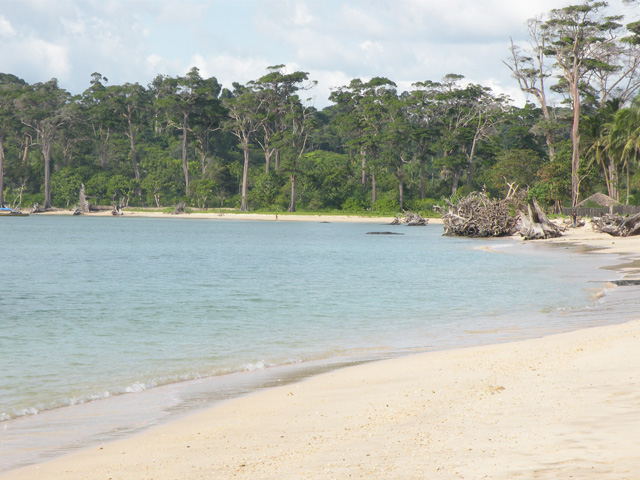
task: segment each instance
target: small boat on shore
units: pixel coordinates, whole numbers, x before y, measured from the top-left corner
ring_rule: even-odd
[[[16,211],[10,208],[4,207],[0,207],[0,217],[7,217],[11,216],[14,217],[18,216],[21,217],[25,216],[29,216],[29,214],[28,213],[24,213],[20,211]]]

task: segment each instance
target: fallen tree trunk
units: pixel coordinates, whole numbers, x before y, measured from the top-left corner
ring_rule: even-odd
[[[608,214],[601,217],[593,217],[592,222],[593,228],[598,231],[614,236],[619,236],[623,237],[639,235],[640,233],[640,213],[631,216],[623,217],[616,214],[612,215]]]
[[[476,237],[496,237],[513,235],[519,233],[525,240],[551,238],[561,236],[564,229],[549,220],[534,198],[531,205],[524,203],[524,194],[514,195],[509,195],[504,199],[491,199],[483,193],[475,192],[461,199],[455,204],[449,202],[449,210],[443,217],[445,235],[450,235]],[[522,213],[526,204],[527,214]]]
[[[518,230],[519,234],[526,240],[553,238],[561,236],[564,228],[557,225],[550,221],[535,199],[536,198],[532,198],[532,205],[527,205],[528,215],[525,215],[523,212],[519,211]],[[533,209],[531,208],[533,204]]]
[[[426,226],[429,220],[425,218],[418,214],[411,212],[405,212],[405,216],[402,220],[398,214],[391,223],[391,225],[398,225],[403,222],[410,226]]]

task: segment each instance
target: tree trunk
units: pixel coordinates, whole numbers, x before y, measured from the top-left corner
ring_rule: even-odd
[[[291,189],[291,194],[290,203],[289,207],[288,212],[295,212],[295,207],[296,185],[296,176],[297,175],[294,174],[290,175]]]
[[[376,180],[375,173],[372,173],[371,175],[372,187],[372,208],[373,208],[375,204],[377,199],[376,184]]]
[[[426,162],[424,158],[421,158],[420,163],[420,199],[425,199],[426,197]]]
[[[202,175],[204,178],[206,171],[206,152],[203,148],[201,151],[201,169]]]
[[[458,186],[459,174],[458,168],[453,171],[452,183],[452,187],[451,194],[453,196],[456,194]]]
[[[267,148],[264,150],[265,156],[265,173],[269,173],[270,168],[271,158],[274,152],[273,150]]]
[[[555,134],[553,130],[553,123],[548,109],[546,100],[546,96],[543,91],[539,99],[541,106],[546,125],[545,126],[545,138],[549,153],[549,159],[552,163],[555,158]]]
[[[361,171],[361,181],[362,185],[366,185],[366,154],[365,150],[364,150],[360,152],[362,159],[361,166],[362,164]]]
[[[107,165],[107,160],[109,149],[110,130],[108,127],[106,130],[106,138],[103,138],[103,127],[101,126],[97,133],[93,134],[98,137],[98,145],[101,168],[106,171]],[[95,127],[93,131],[95,132]]]
[[[580,116],[579,79],[574,77],[571,87],[571,92],[573,104],[573,120],[571,132],[572,148],[572,160],[571,164],[572,168],[571,177],[571,185],[572,207],[576,207],[578,203],[579,197],[580,180],[579,176],[580,158],[580,141],[579,124]],[[576,67],[573,71],[577,71]]]
[[[22,157],[22,163],[23,165],[27,163],[28,153],[30,144],[30,140],[29,136],[26,136],[25,138],[24,151]]]
[[[241,206],[240,210],[244,212],[248,211],[247,200],[248,180],[249,158],[249,145],[248,139],[244,141],[242,146],[244,155],[244,161],[242,183],[242,199]]]
[[[0,135],[0,208],[4,206],[4,196],[3,198],[4,190],[4,156],[5,158],[4,149],[4,135],[2,132]]]
[[[609,196],[615,200],[619,202],[619,177],[617,169],[611,158],[609,164],[609,171],[610,187]]]
[[[403,179],[404,175],[403,168],[403,164],[401,164],[396,174],[396,175],[398,179],[398,192],[399,198],[398,196],[400,210],[404,209],[403,203],[404,197],[404,184]]]
[[[629,206],[630,188],[630,176],[629,165],[629,161],[627,161],[626,164],[626,200],[625,204]]]
[[[50,168],[51,152],[51,139],[46,138],[43,134],[42,139],[42,151],[44,160],[45,176],[45,202],[44,209],[48,210],[52,208],[51,193],[51,172]]]
[[[201,158],[201,171],[203,178],[206,172],[206,158],[207,150],[206,146],[208,141],[208,131],[200,131],[196,135],[196,140],[200,146]]]
[[[130,146],[132,163],[134,170],[135,179],[139,183],[141,178],[137,162],[135,146],[134,137],[134,131],[131,119],[131,108],[129,105],[129,116],[127,117],[128,123],[128,130],[126,134],[130,141]]]
[[[182,165],[185,182],[185,193],[189,196],[189,174],[187,158],[187,139],[188,133],[187,114],[183,114],[182,131]]]

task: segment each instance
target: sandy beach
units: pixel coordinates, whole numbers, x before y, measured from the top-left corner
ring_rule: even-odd
[[[375,223],[391,223],[395,217],[376,217],[353,215],[328,215],[290,214],[286,213],[276,214],[254,213],[241,213],[226,211],[222,211],[218,213],[202,213],[198,212],[175,214],[168,213],[149,210],[143,211],[135,211],[124,209],[120,217],[172,218],[193,219],[226,220],[277,221],[300,221],[323,222],[352,222]],[[36,215],[73,215],[72,210],[56,210],[35,214]],[[83,215],[88,217],[97,216],[113,216],[110,210],[94,212]],[[441,219],[440,218],[429,219],[430,223],[442,223]]]
[[[640,479],[640,312],[636,321],[619,325],[592,328],[519,342],[430,353],[354,366],[312,377],[301,382],[256,392],[129,438],[75,452],[54,460],[1,475],[0,480],[83,480],[100,479],[181,480],[241,478],[246,479],[333,479],[356,478],[379,479],[514,479]],[[579,244],[588,249],[619,254],[611,264],[624,263],[629,278],[639,278],[635,261],[640,253],[640,238],[616,238],[592,232],[588,225],[549,242]]]

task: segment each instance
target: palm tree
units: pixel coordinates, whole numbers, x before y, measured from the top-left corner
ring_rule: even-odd
[[[584,138],[585,156],[590,159],[591,164],[596,163],[602,167],[608,195],[619,202],[619,171],[621,158],[618,135],[613,135],[615,115],[620,111],[621,101],[617,98],[609,101],[594,115],[584,118],[581,130]]]
[[[618,110],[615,115],[610,132],[611,144],[617,153],[619,151],[620,159],[626,172],[627,182],[627,202],[628,204],[630,193],[630,165],[632,162],[637,164],[640,159],[640,96],[638,96],[629,107]]]

